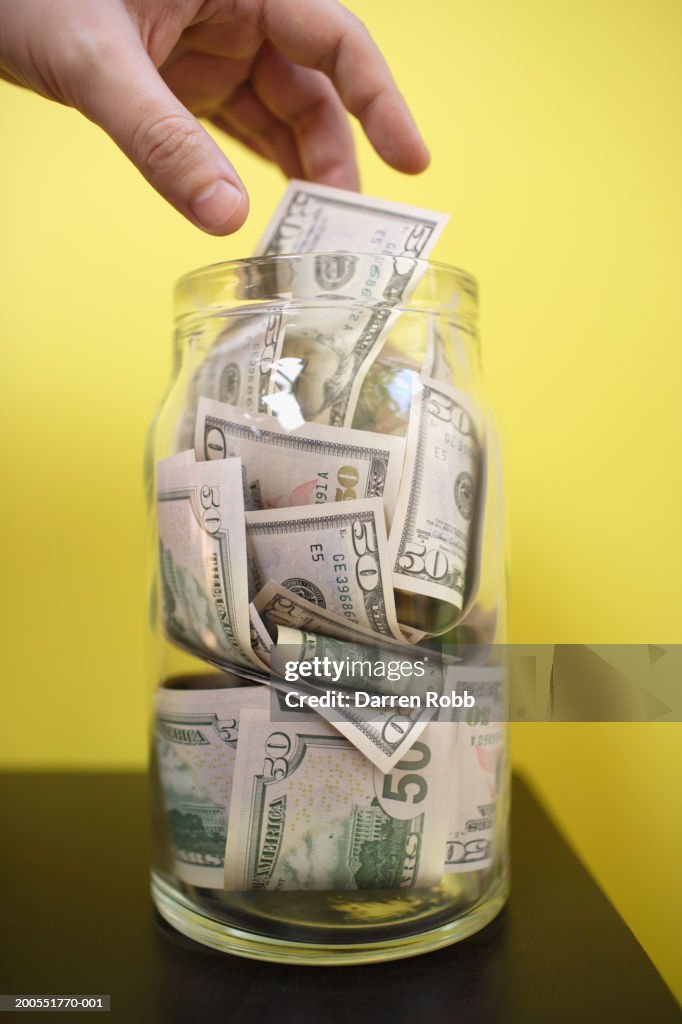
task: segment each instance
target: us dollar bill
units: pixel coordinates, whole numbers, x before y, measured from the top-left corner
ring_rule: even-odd
[[[304,420],[351,427],[363,381],[398,315],[392,306],[407,298],[418,282],[421,271],[418,260],[428,257],[448,219],[446,215],[307,182],[292,181],[264,234],[255,254],[318,253],[313,260],[287,260],[274,269],[278,279],[273,286],[279,291],[321,300],[312,312],[299,311],[295,323],[289,324],[282,355],[292,363],[298,362],[300,373],[287,375],[291,393],[297,402]],[[353,253],[377,255],[375,263]]]
[[[448,215],[324,185],[293,179],[268,224],[254,255],[278,255],[290,253],[328,252],[390,253],[400,257],[424,258],[430,253],[448,221]],[[321,264],[316,274],[321,292],[338,291],[347,284],[348,265],[341,261],[336,264]]]
[[[415,389],[408,426],[406,460],[389,542],[394,586],[405,592],[450,605],[453,609],[445,628],[452,626],[463,606],[466,579],[468,543],[471,523],[476,504],[479,475],[479,444],[471,405],[462,393],[441,382],[422,379]]]
[[[400,641],[371,630],[304,599],[301,594],[287,588],[270,579],[254,598],[254,607],[265,620],[272,624],[322,634],[342,640],[379,645],[395,646],[409,642],[404,638]],[[398,626],[402,634],[404,627]]]
[[[168,636],[189,651],[214,663],[262,668],[262,663],[251,649],[248,604],[248,577],[242,493],[242,470],[239,458],[218,462],[189,462],[185,453],[161,461],[157,465],[157,512],[160,576],[164,628]]]
[[[429,380],[438,381],[450,386],[462,375],[462,368],[469,366],[472,358],[468,350],[474,342],[475,336],[471,327],[464,323],[457,323],[449,318],[444,323],[437,317],[433,316],[429,318],[426,350],[420,371],[421,376]]]
[[[413,707],[387,702],[385,698],[420,696],[428,689],[442,694],[443,678],[442,667],[437,659],[419,657],[411,651],[400,650],[397,660],[394,651],[335,639],[281,626],[277,629],[277,645],[272,649],[271,684],[278,694],[294,693],[323,699],[314,709],[325,718],[381,771],[389,771],[414,744],[436,712],[420,705]],[[292,679],[300,663],[327,665],[327,673]],[[351,693],[359,690],[368,695],[368,706],[356,706]],[[280,703],[280,716],[288,717],[285,704]]]
[[[167,461],[168,465],[175,467],[194,464],[197,461],[193,447],[188,449],[183,450],[172,456]]]
[[[226,319],[225,325],[203,361],[199,364],[188,385],[186,404],[175,431],[174,447],[176,451],[193,446],[198,402],[202,396],[267,415],[272,411],[267,400],[276,389],[274,370],[281,356],[286,322],[284,313],[288,303],[284,301],[243,307]]]
[[[294,685],[286,682],[286,663],[328,656],[338,663],[350,661],[363,671],[368,662],[374,665],[392,660],[394,665],[423,659],[424,673],[415,692],[423,692],[428,689],[442,693],[442,673],[446,659],[437,652],[412,652],[407,645],[358,626],[317,607],[270,580],[255,599],[254,606],[270,625],[277,642],[273,650],[270,682],[278,691],[290,692],[293,688],[320,695],[323,683],[299,681]],[[321,707],[320,712],[379,768],[385,770],[391,767],[412,744],[433,714],[428,708],[406,709],[342,708],[329,714]],[[341,685],[347,688],[358,688],[357,676],[349,670],[350,679],[345,679]],[[380,686],[375,692],[407,692]],[[422,635],[415,630],[417,640]]]
[[[157,762],[168,828],[175,855],[175,869],[178,877],[189,884],[216,889],[223,889],[225,847],[241,714],[247,708],[267,709],[269,701],[268,689],[259,685],[232,688],[199,690],[159,688],[156,695],[155,724],[155,742]]]
[[[417,644],[427,636],[427,632],[399,622],[399,627],[404,639],[406,639],[409,644]]]
[[[272,640],[268,631],[259,613],[252,602],[249,606],[250,630],[251,646],[256,656],[269,666],[270,662],[270,651]]]
[[[190,399],[196,401],[203,396],[263,414],[268,414],[269,408],[265,400],[274,388],[273,370],[281,356],[284,337],[286,303],[273,303],[255,307],[243,307],[226,319],[226,324],[204,361],[197,370]]]
[[[324,506],[303,506],[295,510],[281,509],[246,513],[246,528],[252,588],[255,594],[271,579],[316,605],[375,632],[403,640],[396,617],[381,498],[328,503]]]
[[[271,722],[269,712],[246,710],[242,713],[225,861],[225,889],[235,891],[398,889],[437,885],[443,874],[443,848],[447,826],[447,781],[450,771],[451,749],[449,731],[436,727],[430,735],[426,729],[407,756],[388,773],[382,773],[334,729],[315,715],[301,715],[296,722]]]
[[[276,417],[265,417],[203,397],[199,399],[194,444],[198,460],[211,460],[239,456],[245,471],[245,482],[250,509],[276,508],[381,497],[390,523],[395,504],[405,453],[405,438],[316,424],[303,424],[292,430],[285,430]]]
[[[445,688],[454,692],[465,690],[475,698],[475,708],[455,713],[445,711],[440,717],[456,718],[454,773],[456,796],[451,805],[445,856],[445,873],[490,869],[496,854],[496,818],[504,769],[504,677],[502,668],[454,666],[447,669]]]

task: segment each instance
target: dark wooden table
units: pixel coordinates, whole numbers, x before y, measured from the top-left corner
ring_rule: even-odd
[[[233,957],[206,949],[176,933],[156,916],[148,894],[146,786],[144,776],[129,774],[20,774],[0,776],[2,923],[0,993],[111,994],[111,1013],[101,1019],[134,1022],[306,1024],[423,1024],[522,1024],[596,1021],[659,1024],[680,1020],[678,1006],[639,944],[521,780],[514,780],[512,897],[507,910],[481,933],[457,945],[420,957],[388,964],[334,968],[280,966]],[[92,1019],[92,1014],[65,1012],[58,1019]]]

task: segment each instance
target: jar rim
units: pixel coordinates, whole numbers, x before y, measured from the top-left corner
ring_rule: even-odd
[[[478,283],[471,274],[459,267],[444,262],[401,254],[381,253],[370,253],[344,249],[322,251],[295,252],[283,254],[269,254],[216,262],[199,267],[185,273],[177,279],[174,288],[174,297],[177,301],[182,293],[195,281],[223,276],[227,278],[240,268],[292,263],[307,258],[311,260],[321,256],[355,256],[366,259],[394,259],[409,260],[412,265],[423,268],[423,272],[418,279],[420,284],[428,277],[438,280],[451,280],[456,282],[457,291],[465,293],[474,304],[478,306]],[[397,303],[398,308],[408,309],[412,306],[411,299],[406,302]],[[424,304],[417,302],[413,307],[424,310]]]

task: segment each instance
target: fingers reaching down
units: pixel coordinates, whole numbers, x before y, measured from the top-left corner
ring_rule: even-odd
[[[297,66],[279,53],[270,44],[265,44],[258,55],[251,72],[254,90],[266,108],[281,122],[287,125],[295,140],[304,178],[327,184],[353,189],[359,188],[359,178],[352,135],[346,113],[334,88],[326,76],[319,71]]]
[[[359,119],[369,139],[380,156],[393,167],[406,173],[418,173],[426,168],[430,159],[427,149],[381,53],[362,23],[356,17],[334,0],[264,0],[262,18],[263,29],[274,47],[293,63],[324,71],[333,83],[346,109]]]

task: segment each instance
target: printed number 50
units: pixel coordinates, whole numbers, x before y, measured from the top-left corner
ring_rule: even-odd
[[[415,773],[413,769],[424,769],[429,764],[431,757],[430,749],[422,742],[416,742],[408,753],[418,755],[417,759],[404,759],[396,764],[394,771],[402,772],[412,768],[411,772],[398,776],[395,789],[391,788],[395,777],[391,774],[387,774],[384,779],[382,794],[382,798],[418,804],[426,797],[428,790],[427,782],[422,776]],[[411,792],[411,787],[416,787],[415,791]]]

